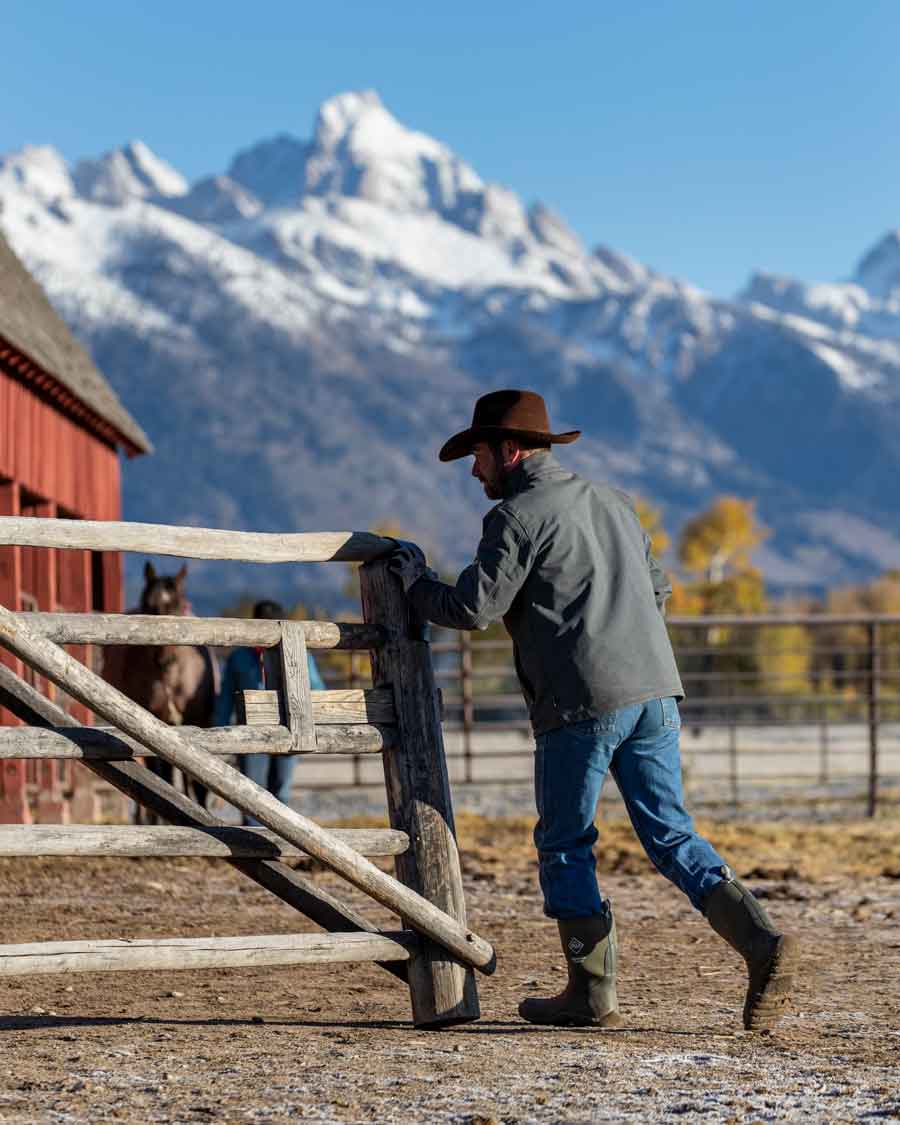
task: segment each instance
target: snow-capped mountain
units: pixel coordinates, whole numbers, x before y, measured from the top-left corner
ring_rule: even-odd
[[[187,181],[173,168],[158,157],[142,141],[133,141],[121,149],[108,153],[96,160],[81,160],[75,167],[72,178],[75,189],[82,198],[113,205],[121,205],[134,198],[158,198],[179,197],[188,191]]]
[[[241,151],[224,171],[192,184],[139,142],[71,169],[51,147],[30,147],[0,158],[0,226],[153,440],[158,453],[127,466],[125,499],[128,518],[276,530],[400,524],[450,565],[465,563],[477,539],[484,501],[464,465],[439,466],[434,455],[444,437],[467,422],[477,394],[502,385],[530,385],[543,393],[559,426],[579,425],[587,436],[561,455],[570,466],[617,482],[661,504],[670,530],[721,491],[759,497],[761,515],[776,531],[759,556],[772,582],[805,587],[855,580],[900,563],[900,241],[893,234],[866,256],[850,283],[818,286],[758,274],[737,301],[720,301],[604,247],[589,250],[550,207],[524,205],[510,188],[490,183],[441,143],[398,122],[373,93],[350,93],[324,103],[308,140],[282,135]],[[313,575],[264,575],[287,595]],[[238,588],[250,579],[233,566],[206,581]]]

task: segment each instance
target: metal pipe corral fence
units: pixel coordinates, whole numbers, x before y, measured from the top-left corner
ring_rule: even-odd
[[[693,805],[804,807],[822,802],[859,803],[870,817],[890,803],[900,801],[900,615],[767,615],[759,616],[676,617],[667,621],[687,694],[681,706],[685,782]],[[533,744],[526,710],[519,692],[509,638],[431,628],[431,646],[438,683],[442,689],[448,760],[454,782],[502,786],[530,781]],[[364,762],[356,766],[348,785],[381,785]],[[362,682],[359,667],[354,670],[355,685]]]

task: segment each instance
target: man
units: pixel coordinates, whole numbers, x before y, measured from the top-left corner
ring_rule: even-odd
[[[233,650],[229,656],[223,673],[221,690],[216,700],[214,716],[214,726],[227,726],[232,720],[235,695],[238,691],[260,689],[263,684],[262,649],[242,647]],[[272,793],[283,803],[289,803],[292,778],[296,761],[294,755],[249,754],[238,756],[238,768],[247,776]],[[286,616],[283,607],[277,602],[265,600],[254,605],[253,618],[267,620],[283,620]],[[308,664],[311,690],[322,690],[324,685],[312,656],[308,653]],[[251,816],[243,815],[244,826],[259,826],[260,822]]]
[[[557,920],[569,981],[558,997],[525,1000],[518,1009],[525,1020],[540,1024],[613,1026],[621,1022],[616,993],[617,939],[611,905],[598,890],[592,846],[597,839],[594,818],[604,776],[613,772],[636,833],[652,861],[746,960],[749,978],[743,1026],[761,1030],[777,1022],[788,1001],[798,948],[794,939],[779,934],[762,908],[707,841],[697,835],[682,800],[678,702],[684,694],[662,613],[672,588],[654,558],[629,498],[614,488],[589,482],[564,469],[552,455],[551,445],[576,441],[581,432],[552,433],[544,400],[533,391],[502,390],[484,396],[476,403],[472,425],[446,442],[440,452],[441,462],[474,455],[473,474],[496,505],[486,516],[476,558],[452,587],[438,581],[417,549],[402,544],[390,561],[417,613],[436,624],[462,629],[484,628],[501,617],[514,642],[516,668],[536,737],[535,784],[538,821],[534,832],[546,915]]]

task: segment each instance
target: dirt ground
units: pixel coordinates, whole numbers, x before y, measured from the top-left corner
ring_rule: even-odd
[[[539,1029],[521,1023],[515,1010],[519,998],[555,990],[563,975],[554,924],[540,916],[529,820],[461,817],[459,825],[471,925],[498,948],[498,972],[479,979],[482,1021],[441,1032],[416,1031],[410,1023],[408,993],[376,965],[34,977],[0,979],[0,1040],[6,1060],[0,1085],[0,1122],[288,1122],[433,1122],[484,1125],[494,1122],[900,1120],[900,820],[820,826],[706,824],[706,831],[780,922],[805,940],[805,971],[795,1010],[772,1035],[741,1031],[742,969],[737,959],[672,887],[650,871],[626,824],[602,825],[600,860],[602,884],[615,903],[622,947],[620,999],[626,1026],[616,1031]],[[1,860],[3,942],[88,938],[262,934],[308,928],[298,916],[222,863],[181,860]],[[345,896],[389,928],[397,922],[349,892]],[[341,892],[339,880],[319,871],[322,884]]]

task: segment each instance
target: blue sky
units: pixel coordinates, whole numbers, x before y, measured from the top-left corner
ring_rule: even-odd
[[[735,292],[756,267],[816,280],[845,277],[871,243],[900,222],[900,3],[817,0],[680,0],[556,3],[457,0],[454,4],[350,2],[229,2],[3,0],[4,93],[0,109],[0,153],[28,143],[52,143],[72,160],[140,137],[190,178],[225,169],[234,151],[281,131],[308,137],[319,102],[345,89],[375,88],[399,119],[444,141],[490,179],[507,183],[529,201],[539,197],[560,211],[590,245],[602,242],[723,296]]]

